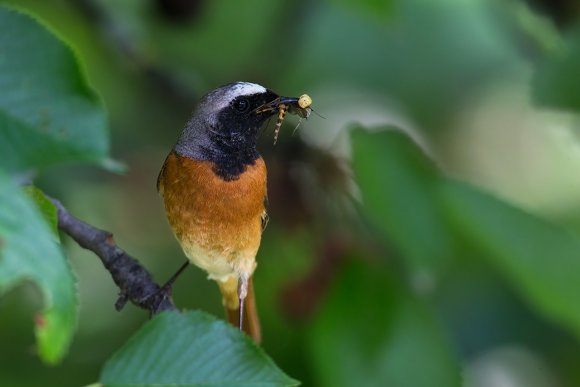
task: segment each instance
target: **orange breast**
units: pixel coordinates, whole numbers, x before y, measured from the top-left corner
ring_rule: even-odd
[[[261,158],[247,168],[236,180],[226,181],[213,172],[213,162],[194,160],[171,153],[167,158],[159,177],[159,190],[163,197],[168,220],[176,236],[190,260],[207,271],[212,278],[225,280],[227,276],[236,273],[252,274],[255,264],[254,258],[260,243],[262,228],[262,218],[265,213],[264,201],[266,194],[266,166]]]

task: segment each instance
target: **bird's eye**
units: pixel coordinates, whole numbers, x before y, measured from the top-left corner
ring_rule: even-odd
[[[234,107],[237,111],[241,112],[245,112],[249,109],[250,105],[249,101],[246,99],[239,99],[234,102]]]

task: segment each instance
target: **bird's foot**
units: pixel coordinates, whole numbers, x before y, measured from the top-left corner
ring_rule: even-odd
[[[150,316],[156,315],[159,311],[159,307],[166,299],[171,299],[172,295],[172,288],[175,281],[180,275],[189,265],[189,261],[186,261],[169,279],[165,284],[160,287],[157,291],[147,298],[153,298],[150,304],[151,305],[150,312]]]

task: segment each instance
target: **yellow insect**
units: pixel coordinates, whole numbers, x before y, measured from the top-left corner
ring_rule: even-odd
[[[300,120],[296,128],[300,125],[302,119],[310,116],[312,110],[311,107],[312,101],[311,97],[306,94],[302,94],[299,98],[288,98],[280,97],[273,101],[262,106],[257,109],[258,113],[278,109],[278,115],[274,131],[274,144],[276,144],[281,127],[287,112],[300,116]]]
[[[285,104],[282,104],[278,105],[279,112],[274,131],[274,144],[276,144],[278,138],[279,132],[289,106]]]

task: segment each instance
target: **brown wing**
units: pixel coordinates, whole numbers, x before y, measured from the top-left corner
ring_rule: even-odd
[[[159,173],[157,178],[156,187],[158,192],[162,195],[163,195],[163,177],[165,170],[167,161],[169,156],[167,156]]]
[[[268,199],[267,192],[264,198],[264,210],[261,216],[262,232],[265,230],[268,224],[269,220],[269,216],[267,212],[268,203]]]

